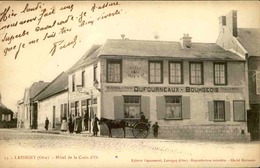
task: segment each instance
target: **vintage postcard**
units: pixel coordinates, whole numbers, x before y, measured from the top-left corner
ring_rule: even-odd
[[[260,3],[256,1],[146,1],[140,2],[132,1],[3,1],[0,4],[0,149],[0,167],[24,168],[33,167],[47,168],[52,167],[161,167],[260,167],[260,9]]]

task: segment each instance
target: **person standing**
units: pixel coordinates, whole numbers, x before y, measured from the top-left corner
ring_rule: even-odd
[[[45,122],[45,127],[46,131],[48,131],[49,121],[47,116]]]
[[[79,113],[78,114],[75,120],[75,130],[74,130],[76,133],[77,134],[82,132],[82,119]]]
[[[85,110],[84,121],[85,132],[86,131],[88,131],[88,125],[89,115],[87,110]]]
[[[67,130],[67,119],[65,115],[64,115],[62,119],[61,131],[64,132],[68,131]]]
[[[146,120],[145,116],[143,112],[140,112],[140,122],[146,122]]]
[[[97,136],[97,134],[99,131],[98,124],[96,123],[100,121],[99,120],[96,116],[96,114],[94,114],[93,121],[93,136]]]
[[[159,127],[158,122],[154,122],[156,123],[152,126],[153,130],[153,133],[155,138],[158,138],[158,131]]]
[[[74,114],[73,116],[70,114],[68,125],[69,125],[69,132],[72,133],[73,133],[74,126],[73,121]]]

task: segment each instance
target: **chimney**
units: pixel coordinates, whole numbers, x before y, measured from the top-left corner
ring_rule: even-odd
[[[192,45],[191,40],[193,38],[188,35],[190,34],[184,34],[182,38],[180,40],[181,45],[183,49],[190,49]]]
[[[222,26],[226,26],[226,16],[220,16],[219,19],[219,25],[220,31],[222,28]]]
[[[238,34],[237,29],[237,11],[235,10],[233,10],[229,12],[226,16],[226,25],[227,27],[234,37],[237,37],[237,32]]]
[[[125,34],[121,34],[121,37],[124,41],[125,37]]]

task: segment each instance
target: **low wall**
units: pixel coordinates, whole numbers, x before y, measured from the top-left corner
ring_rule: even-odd
[[[160,125],[158,138],[160,139],[189,140],[199,140],[220,141],[226,141],[245,142],[250,141],[250,135],[247,131],[247,127],[242,127],[239,125],[187,125],[183,126],[177,125],[179,126],[161,126]],[[118,137],[122,138],[123,136],[123,130],[121,129],[112,129],[112,136],[114,137]],[[108,129],[105,125],[101,125],[100,128],[100,134],[103,135],[108,135]],[[126,138],[132,138],[134,137],[132,133],[131,128],[126,128]],[[152,129],[150,129],[150,133],[148,137],[146,138],[154,138],[153,135]]]

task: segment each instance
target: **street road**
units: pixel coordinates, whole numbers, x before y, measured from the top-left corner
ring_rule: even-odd
[[[72,168],[77,167],[181,167],[185,166],[192,167],[199,167],[204,166],[208,167],[233,166],[260,166],[259,156],[260,150],[259,142],[241,143],[207,142],[177,140],[148,139],[120,138],[96,137],[91,137],[82,135],[34,133],[27,131],[0,129],[0,167],[64,167],[68,167]]]

